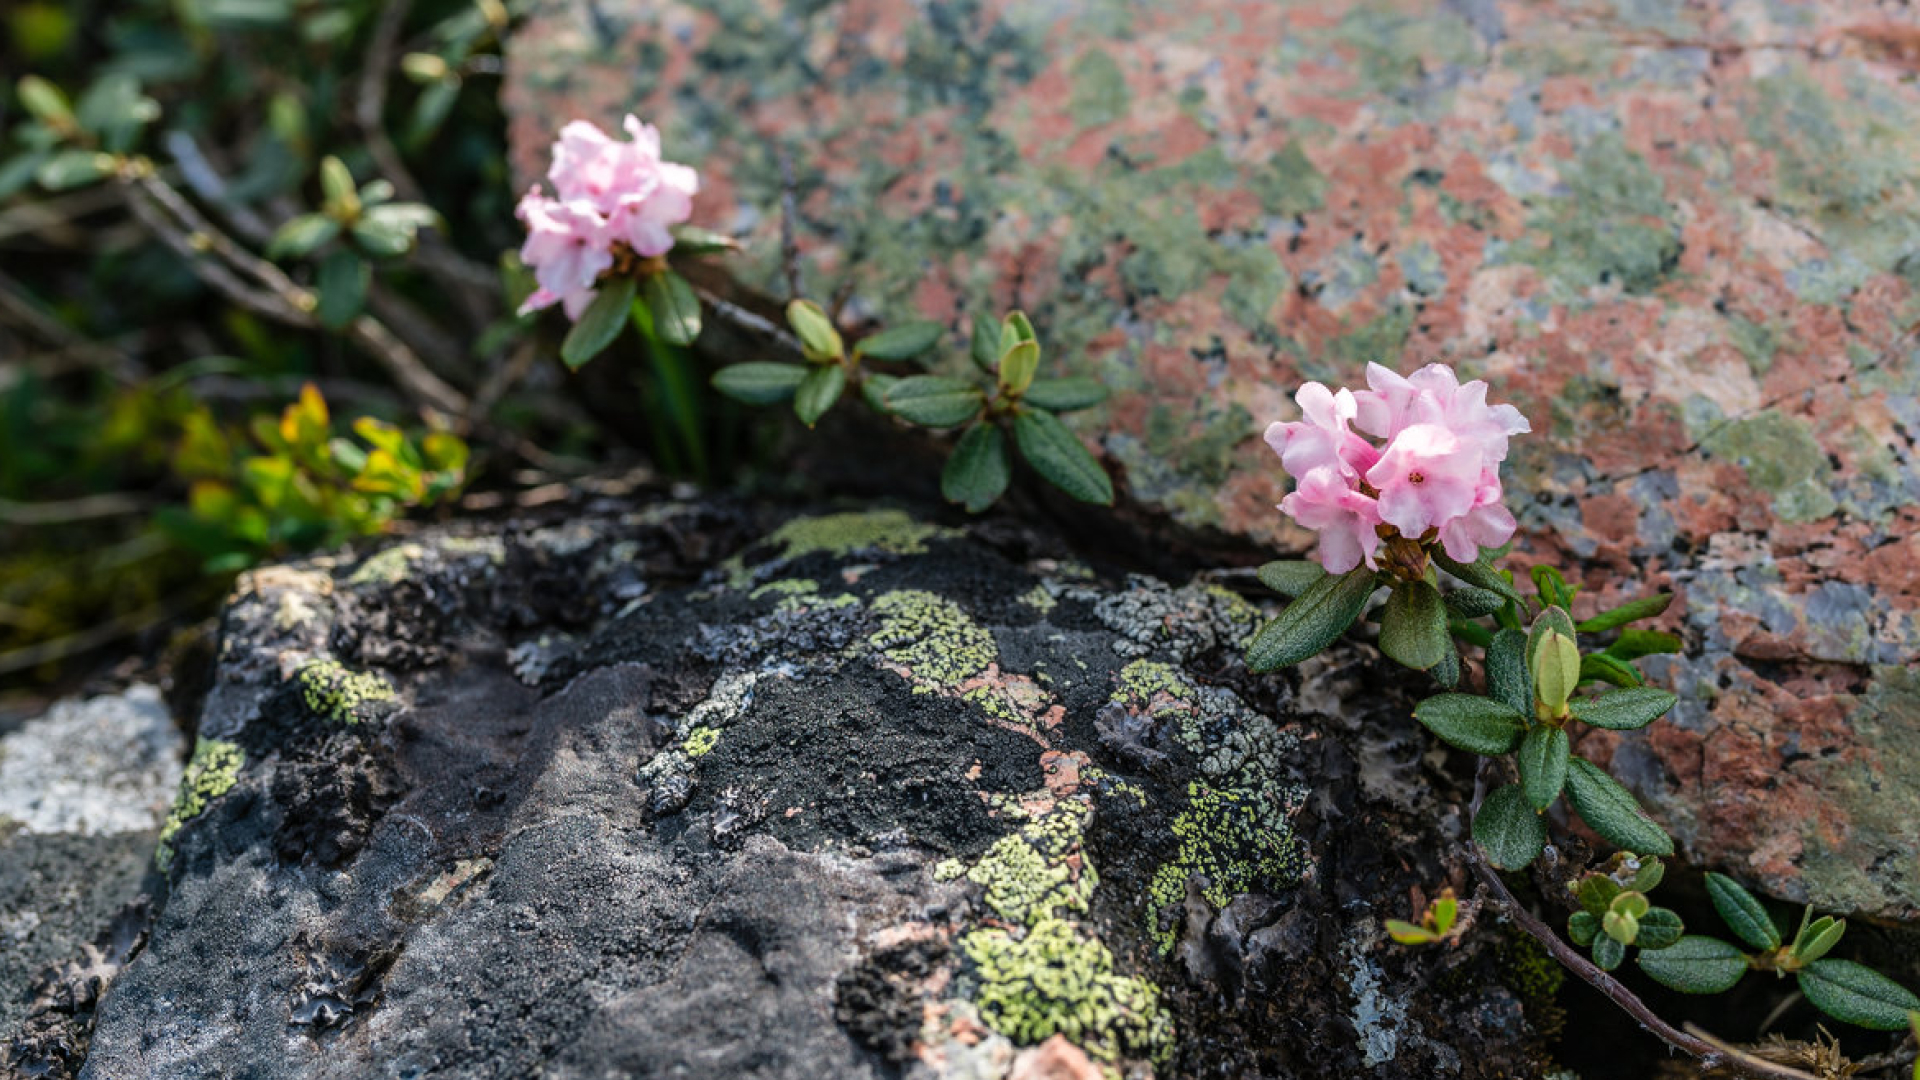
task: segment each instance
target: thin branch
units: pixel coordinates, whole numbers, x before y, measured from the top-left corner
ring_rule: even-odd
[[[0,524],[27,526],[60,524],[136,514],[146,511],[151,505],[148,501],[123,493],[106,493],[58,501],[22,502],[0,499]]]
[[[781,224],[782,265],[790,301],[801,297],[801,287],[799,264],[799,254],[795,231],[797,212],[794,173],[790,156],[783,148],[776,151],[781,181]]]
[[[1819,1078],[1790,1066],[1771,1062],[1743,1050],[1707,1032],[1696,1024],[1688,1023],[1685,1027],[1686,1032],[1711,1046],[1742,1067],[1760,1072],[1768,1076],[1777,1076],[1791,1080],[1821,1080]]]

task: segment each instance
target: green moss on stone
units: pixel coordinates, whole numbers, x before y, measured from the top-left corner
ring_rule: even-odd
[[[1032,1044],[1061,1033],[1099,1059],[1110,1061],[1125,1055],[1163,1062],[1173,1049],[1173,1022],[1161,1005],[1158,987],[1146,980],[1116,975],[1111,950],[1067,920],[1047,917],[1019,934],[998,928],[975,929],[961,940],[962,953],[975,965],[979,989],[974,999],[988,1025],[1018,1043]]]
[[[212,801],[231,789],[245,760],[244,752],[235,743],[203,738],[197,741],[193,754],[183,773],[181,783],[168,815],[160,830],[155,858],[156,865],[163,873],[170,864],[173,854],[172,839],[187,822],[202,813]]]
[[[951,601],[924,591],[902,590],[882,594],[869,607],[882,625],[868,640],[888,659],[910,669],[919,690],[951,689],[986,670],[999,656],[992,634]]]
[[[719,729],[703,726],[696,726],[688,734],[682,744],[682,750],[689,759],[697,759],[712,751],[716,747],[720,737]]]
[[[300,669],[296,676],[305,706],[314,715],[335,723],[354,725],[365,717],[365,706],[391,702],[397,697],[391,685],[378,675],[354,672],[333,660],[329,659],[311,663]]]

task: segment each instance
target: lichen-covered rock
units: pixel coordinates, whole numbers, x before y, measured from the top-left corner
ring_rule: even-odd
[[[1882,916],[1920,916],[1920,889],[1899,824],[1920,818],[1920,736],[1907,666],[1920,646],[1920,374],[1912,329],[1920,315],[1920,126],[1914,26],[1869,0],[1746,0],[1684,5],[1382,0],[885,4],[854,0],[533,0],[509,45],[505,99],[521,174],[531,180],[559,120],[642,111],[704,176],[697,219],[745,237],[733,267],[747,284],[781,294],[780,157],[791,159],[804,287],[817,298],[846,296],[852,320],[929,316],[961,327],[974,312],[1029,309],[1055,363],[1115,388],[1110,403],[1074,419],[1123,476],[1127,497],[1183,523],[1297,550],[1309,541],[1272,510],[1284,479],[1257,437],[1304,378],[1353,382],[1369,359],[1399,367],[1445,358],[1523,408],[1536,433],[1514,445],[1523,557],[1570,560],[1601,601],[1650,585],[1681,594],[1667,626],[1687,632],[1689,657],[1666,672],[1686,698],[1673,724],[1617,739],[1613,769],[1653,803],[1690,854],[1791,898]]]
[[[467,536],[428,534],[356,562],[331,558],[246,575],[228,609],[198,747],[168,818],[163,900],[98,1009],[85,1077],[847,1077],[1164,1076],[1487,1077],[1544,1075],[1551,1065],[1548,994],[1508,974],[1508,934],[1491,920],[1444,956],[1391,945],[1380,925],[1464,876],[1446,855],[1466,792],[1420,762],[1426,743],[1370,653],[1343,647],[1299,679],[1248,676],[1237,653],[1261,611],[1219,586],[1107,577],[1055,556],[1053,542],[1003,525],[976,534],[893,511],[805,516],[775,529],[715,504],[685,504]],[[71,1063],[32,1059],[57,1076]]]
[[[157,688],[140,684],[117,693],[61,702],[0,739],[0,1075],[36,1060],[74,1066],[87,1055],[87,1033],[99,992],[138,942],[146,913],[143,896],[162,819],[181,779],[182,736]]]

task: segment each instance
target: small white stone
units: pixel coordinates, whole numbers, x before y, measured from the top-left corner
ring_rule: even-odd
[[[0,818],[15,821],[27,832],[102,835],[158,829],[181,778],[184,740],[155,687],[138,684],[119,694],[56,703],[47,713],[0,740]]]

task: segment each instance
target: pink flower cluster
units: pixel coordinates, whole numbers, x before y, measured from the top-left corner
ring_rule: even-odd
[[[1477,379],[1461,384],[1450,367],[1436,362],[1405,378],[1376,363],[1368,366],[1368,391],[1332,390],[1317,382],[1305,384],[1295,396],[1303,419],[1269,426],[1264,437],[1298,485],[1278,506],[1301,525],[1320,533],[1319,561],[1330,573],[1344,573],[1363,563],[1377,570],[1376,556],[1385,538],[1394,534],[1421,541],[1437,538],[1449,557],[1465,563],[1477,559],[1480,548],[1498,546],[1512,536],[1517,523],[1503,505],[1498,467],[1507,455],[1509,436],[1530,431],[1529,423],[1512,405],[1488,405],[1486,383]],[[1359,433],[1385,440],[1378,445]]]
[[[590,122],[577,120],[564,125],[554,146],[548,175],[556,194],[549,198],[536,183],[519,202],[516,213],[529,230],[520,257],[533,270],[538,287],[521,307],[521,314],[561,303],[570,318],[577,319],[593,297],[596,278],[614,264],[613,244],[623,242],[641,256],[657,256],[669,250],[674,242],[669,226],[688,220],[699,181],[694,168],[661,160],[658,130],[629,115],[623,124],[632,141],[616,141]]]

